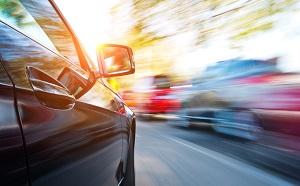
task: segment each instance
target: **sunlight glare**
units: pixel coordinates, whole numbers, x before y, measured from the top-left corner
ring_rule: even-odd
[[[94,60],[96,59],[96,55],[95,49],[98,44],[107,42],[111,39],[108,34],[110,26],[109,19],[109,9],[120,0],[101,1],[93,0],[85,1],[85,4],[81,1],[63,0],[55,0],[58,6],[76,33],[82,43],[85,47],[87,51]]]

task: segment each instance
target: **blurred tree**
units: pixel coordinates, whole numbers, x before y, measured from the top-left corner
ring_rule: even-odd
[[[127,8],[130,7],[129,21],[126,21],[126,16],[121,19],[132,24],[128,33],[128,37],[133,46],[139,47],[150,46],[154,42],[183,33],[189,32],[194,35],[195,39],[193,41],[196,46],[205,44],[209,40],[221,36],[221,35],[233,41],[242,40],[253,34],[268,30],[274,27],[274,23],[277,21],[280,14],[294,10],[294,6],[297,0],[210,0],[149,0],[145,1],[137,0],[132,0],[130,6],[128,6],[128,1],[122,1],[115,8],[111,15],[115,16],[116,9],[124,8],[124,4],[127,4]],[[121,17],[115,17],[118,19]]]
[[[142,24],[144,23],[137,23],[130,29],[129,34],[129,38],[128,45],[133,47],[134,48],[141,48],[154,45],[157,42],[165,38],[167,37],[165,36],[155,36],[155,34],[151,32],[145,33],[144,34],[143,29],[146,27]]]
[[[134,48],[137,54],[141,48],[154,48],[155,50],[151,52],[152,56],[148,60],[136,58],[137,67],[140,71],[145,72],[147,67],[152,66],[156,70],[161,68],[155,63],[160,63],[164,65],[164,69],[172,69],[171,64],[175,61],[179,59],[181,54],[188,52],[196,48],[209,46],[220,40],[226,42],[226,47],[231,47],[237,49],[242,48],[244,41],[257,34],[271,29],[276,27],[277,22],[284,20],[286,14],[295,11],[298,0],[130,0],[120,0],[118,4],[111,9],[111,21],[113,26],[110,31],[110,35],[117,32],[122,34],[120,37],[123,42]],[[156,50],[157,46],[163,46],[158,50]],[[179,40],[179,45],[175,42]],[[152,67],[152,73],[155,73]]]
[[[20,0],[0,0],[0,12],[5,16],[14,19],[16,25],[21,25],[23,20],[24,20],[27,15],[27,13],[25,9],[19,1]]]
[[[165,36],[160,36],[150,31],[146,31],[145,29],[150,26],[145,22],[146,20],[141,19],[137,19],[135,18],[139,15],[134,14],[137,9],[135,9],[133,4],[129,3],[127,2],[129,1],[121,1],[120,3],[111,8],[111,12],[110,13],[112,17],[112,20],[114,23],[110,29],[110,33],[112,34],[116,31],[118,31],[117,35],[122,29],[122,36],[121,40],[125,38],[127,44],[133,48],[134,49],[140,49],[145,47],[152,46],[157,42],[161,41],[163,39],[167,37]]]

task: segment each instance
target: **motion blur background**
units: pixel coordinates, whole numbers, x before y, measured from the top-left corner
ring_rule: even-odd
[[[279,180],[278,171],[290,177],[300,179],[300,124],[300,51],[300,1],[295,0],[133,0],[87,1],[55,0],[92,58],[96,61],[96,46],[101,43],[116,43],[133,47],[136,65],[136,74],[110,79],[128,105],[138,112],[151,113],[175,113],[175,119],[148,121],[140,121],[137,125],[136,167],[137,183],[141,185],[198,185],[201,180],[203,185],[226,183],[230,185],[290,185]],[[0,15],[37,38],[48,46],[56,50],[52,43],[41,30],[36,28],[33,18],[29,17],[18,0],[0,0]],[[242,161],[260,166],[265,164],[268,170],[263,173],[261,171],[219,155],[225,154]],[[202,127],[208,124],[210,128],[195,128],[189,129],[173,127],[178,124],[187,127],[196,123]],[[216,132],[240,138],[228,138],[214,133]],[[275,176],[269,176],[269,167],[276,172]],[[217,179],[209,179],[212,174]],[[140,81],[144,77],[152,78]],[[180,88],[171,90],[171,86]],[[176,178],[183,178],[180,183]],[[61,41],[60,46],[64,47]]]
[[[100,43],[118,43],[128,45],[134,49],[137,68],[135,75],[123,77],[118,79],[121,90],[132,88],[133,81],[142,76],[160,74],[169,74],[173,82],[187,81],[197,74],[201,73],[205,67],[218,61],[233,58],[268,59],[277,58],[279,68],[285,71],[300,71],[299,55],[300,27],[299,14],[300,3],[296,0],[260,0],[256,1],[240,0],[205,0],[201,1],[195,0],[149,0],[145,1],[135,0],[114,0],[109,2],[103,1],[88,1],[84,3],[71,1],[58,1],[66,15],[75,27],[82,41],[90,51],[91,56],[95,56],[95,46]]]

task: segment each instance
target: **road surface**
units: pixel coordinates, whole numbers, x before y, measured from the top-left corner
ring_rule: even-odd
[[[232,185],[242,186],[247,185],[251,186],[270,185],[300,185],[295,180],[256,165],[247,160],[253,156],[251,146],[246,142],[239,139],[218,135],[208,128],[196,128],[188,129],[167,124],[164,120],[156,120],[149,122],[143,121],[138,119],[136,132],[135,160],[136,186],[146,186],[167,185],[178,186],[182,185],[186,186],[201,185]]]

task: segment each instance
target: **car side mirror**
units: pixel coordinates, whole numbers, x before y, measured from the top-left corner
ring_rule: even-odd
[[[119,76],[125,75],[132,74],[135,72],[135,65],[134,61],[133,52],[131,48],[127,46],[122,45],[110,44],[101,44],[97,46],[97,61],[98,59],[99,72],[95,74],[99,77],[106,77],[104,78]]]

